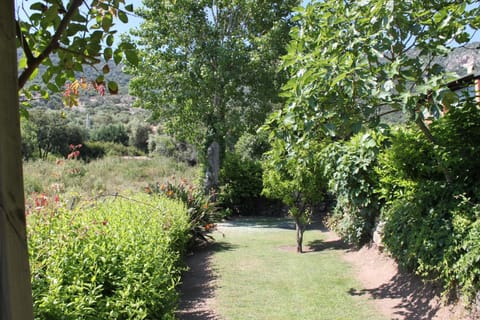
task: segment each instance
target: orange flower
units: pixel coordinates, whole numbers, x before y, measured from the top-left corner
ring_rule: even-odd
[[[215,228],[215,224],[206,224],[204,228],[205,228],[205,231],[208,231]]]

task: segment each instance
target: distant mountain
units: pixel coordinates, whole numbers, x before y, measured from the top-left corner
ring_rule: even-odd
[[[475,42],[468,45],[456,48],[453,52],[450,53],[447,57],[440,59],[439,63],[448,71],[457,73],[459,77],[463,77],[467,74],[469,65],[473,65],[475,74],[476,73],[480,72],[480,42]]]

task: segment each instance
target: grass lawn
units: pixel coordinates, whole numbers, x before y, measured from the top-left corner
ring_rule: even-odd
[[[386,319],[379,315],[365,297],[353,296],[349,294],[350,288],[359,288],[359,283],[353,279],[352,271],[347,263],[342,260],[337,242],[323,242],[320,230],[306,230],[304,244],[314,243],[319,250],[302,254],[294,252],[295,234],[292,223],[284,219],[264,219],[262,220],[242,220],[225,227],[219,227],[226,237],[217,234],[218,250],[213,256],[213,272],[217,275],[216,284],[216,308],[222,319],[232,320],[261,319],[289,320],[368,319]]]

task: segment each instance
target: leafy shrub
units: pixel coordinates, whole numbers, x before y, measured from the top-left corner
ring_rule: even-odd
[[[227,153],[224,160],[220,173],[220,183],[221,187],[219,195],[219,200],[222,206],[231,210],[236,213],[245,214],[252,214],[256,200],[260,199],[263,187],[262,176],[262,167],[259,161],[247,158],[243,158],[241,154]]]
[[[464,196],[458,198],[461,200],[453,212],[453,235],[454,237],[453,244],[448,253],[450,263],[443,269],[447,284],[457,284],[461,292],[468,302],[473,302],[480,290],[480,203],[473,204],[470,199]]]
[[[402,267],[412,270],[429,278],[437,278],[440,272],[439,268],[452,239],[451,207],[449,191],[445,183],[419,184],[404,197],[393,201],[385,212],[384,243]]]
[[[119,198],[90,204],[71,211],[60,204],[53,208],[44,203],[28,215],[28,231],[33,293],[36,319],[174,319],[174,311],[178,296],[175,289],[180,280],[181,267],[180,259],[188,239],[189,223],[185,208],[181,203],[157,196],[137,195],[130,199]]]
[[[101,142],[90,141],[84,143],[82,148],[80,154],[81,159],[88,161],[99,159],[104,157],[106,153],[105,144]]]
[[[373,169],[377,162],[377,157],[385,137],[375,132],[357,134],[350,141],[333,143],[324,149],[321,155],[325,174],[329,182],[329,191],[336,197],[336,204],[333,214],[329,220],[329,225],[350,243],[360,246],[371,239],[376,220],[380,214],[381,202],[376,191],[379,182],[378,177]]]
[[[163,156],[170,157],[174,157],[176,152],[176,144],[173,138],[166,135],[154,134],[156,135],[150,135],[148,143],[149,154],[159,154]]]
[[[190,224],[190,229],[191,241],[189,245],[190,248],[208,242],[209,234],[215,227],[215,223],[219,221],[223,216],[214,202],[210,201],[211,196],[206,196],[203,191],[195,187],[185,179],[181,179],[178,183],[173,175],[169,180],[161,184],[159,183],[149,185],[145,191],[150,194],[162,194],[168,198],[180,200],[187,207],[187,211]]]
[[[149,136],[151,132],[151,129],[149,125],[143,124],[137,124],[132,128],[131,132],[132,131],[130,139],[130,144],[145,153],[148,152],[148,146]]]
[[[261,160],[263,154],[269,150],[270,146],[268,142],[268,135],[266,131],[261,131],[256,134],[246,133],[241,136],[238,141],[235,145],[235,153],[239,155],[242,159],[255,160]]]
[[[25,160],[35,159],[35,153],[37,146],[37,134],[35,130],[35,126],[29,121],[22,117],[21,126],[21,146],[22,158]]]
[[[384,242],[387,248],[398,261],[400,265],[428,278],[438,280],[445,290],[445,294],[453,294],[459,291],[470,303],[480,289],[480,249],[478,245],[479,233],[479,211],[478,173],[480,169],[480,161],[478,155],[480,151],[480,136],[479,129],[480,111],[467,102],[464,106],[450,110],[445,117],[431,124],[431,131],[437,143],[435,146],[424,139],[420,132],[413,128],[395,130],[390,138],[391,146],[385,150],[379,158],[379,164],[376,170],[381,182],[379,192],[386,203],[383,210],[383,217],[385,221]],[[447,184],[442,167],[447,168],[452,181]]]
[[[70,144],[82,144],[88,135],[85,129],[74,125],[69,125],[67,120],[63,118],[60,112],[41,112],[37,110],[31,112],[29,120],[22,123],[22,150],[24,158],[31,159],[37,157],[45,159],[51,154],[65,157],[70,152],[69,147]]]
[[[144,153],[138,149],[132,146],[126,146],[122,144],[111,142],[98,142],[97,146],[99,147],[103,147],[106,151],[106,155],[109,156],[140,156],[144,155]]]
[[[192,166],[197,164],[197,158],[194,146],[188,144],[184,142],[177,142],[174,138],[167,135],[161,134],[153,134],[149,136],[148,145],[149,154],[153,155],[157,154],[163,156],[177,159],[179,161],[185,162]]]
[[[438,156],[448,169],[453,181],[457,188],[464,188],[463,192],[479,200],[480,198],[480,190],[478,182],[480,179],[480,112],[477,102],[468,100],[462,105],[452,109],[440,120],[432,124],[431,129],[432,133],[438,141],[439,146],[436,150]]]
[[[119,124],[120,125],[109,124],[111,125],[106,125],[101,127],[95,131],[91,135],[91,140],[96,141],[111,142],[127,146],[129,142],[129,138],[128,133],[126,129],[123,125]]]

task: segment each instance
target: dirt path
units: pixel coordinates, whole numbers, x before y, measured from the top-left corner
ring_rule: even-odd
[[[336,247],[343,258],[351,264],[358,280],[362,284],[362,288],[352,288],[349,294],[354,295],[367,295],[380,313],[393,320],[475,320],[468,317],[463,309],[458,307],[454,308],[443,306],[438,296],[438,288],[423,284],[417,277],[400,272],[392,259],[381,253],[374,247],[365,247],[360,250],[353,250],[344,245]],[[184,276],[182,285],[180,289],[182,293],[179,310],[177,314],[180,320],[218,320],[222,319],[215,313],[215,276],[210,265],[211,256],[215,251],[215,244],[209,248],[203,249],[188,257],[187,265],[191,268]],[[317,224],[324,236],[323,246],[331,242],[342,242],[337,235]],[[220,225],[220,229],[226,227]]]
[[[215,301],[214,297],[215,285],[215,276],[211,268],[210,263],[211,257],[214,252],[213,247],[202,248],[186,258],[186,263],[189,269],[183,276],[180,288],[181,295],[180,306],[177,312],[177,318],[184,320],[217,320],[221,319],[215,314]]]

